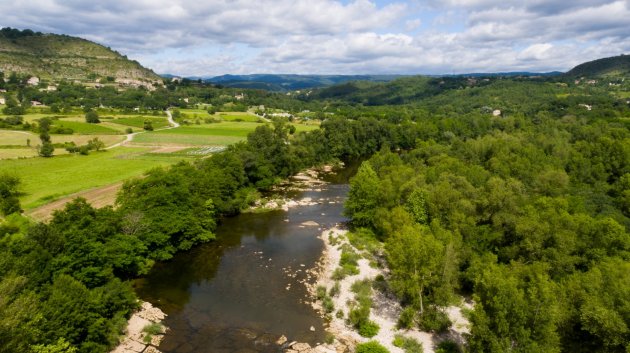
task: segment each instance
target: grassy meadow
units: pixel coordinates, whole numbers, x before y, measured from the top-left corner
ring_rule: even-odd
[[[26,210],[31,210],[77,192],[113,184],[132,177],[139,176],[151,168],[173,164],[183,159],[202,158],[221,149],[222,147],[245,140],[248,134],[264,124],[254,115],[246,113],[217,113],[223,121],[216,123],[207,123],[187,125],[172,129],[145,132],[135,135],[133,143],[106,151],[92,152],[88,155],[72,155],[62,148],[56,148],[52,158],[38,158],[36,147],[40,142],[38,134],[28,131],[0,130],[0,172],[6,172],[19,176],[22,181],[22,207]],[[151,120],[154,128],[159,129],[168,126],[167,117],[159,116],[127,115],[114,117],[104,116],[99,124],[89,124],[84,122],[83,117],[76,115],[54,119],[53,126],[72,128],[74,134],[50,135],[53,143],[73,142],[77,145],[83,145],[95,137],[104,142],[108,147],[125,139],[125,130],[131,127],[136,132],[142,131],[145,119]],[[305,131],[317,129],[317,125],[294,124],[297,131]],[[29,114],[28,120],[34,120],[47,116],[42,113]],[[199,109],[198,114],[203,113],[210,118],[206,111]],[[30,139],[30,148],[26,143]],[[192,110],[185,110],[190,114]]]
[[[0,161],[0,171],[20,176],[22,180],[22,190],[24,194],[21,199],[22,207],[28,210],[42,205],[62,197],[84,190],[107,185],[137,176],[154,167],[168,165],[182,158],[161,158],[154,156],[145,156],[149,148],[133,148],[119,147],[109,151],[93,152],[86,156],[80,155],[58,155],[51,158],[31,158]]]

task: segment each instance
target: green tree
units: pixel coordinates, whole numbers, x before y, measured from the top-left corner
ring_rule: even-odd
[[[374,216],[378,206],[379,184],[379,178],[369,162],[363,162],[356,175],[350,182],[350,190],[348,198],[345,204],[345,214],[351,218],[353,225],[360,227],[372,227],[374,224]]]
[[[440,241],[435,238],[428,228],[420,226],[407,226],[386,241],[387,260],[391,271],[391,285],[393,290],[402,298],[418,307],[421,315],[424,313],[425,297],[431,292],[431,288],[439,283],[444,247]]]
[[[88,123],[100,123],[100,121],[98,113],[94,110],[89,110],[85,115],[85,121]]]
[[[19,191],[20,179],[16,176],[11,175],[6,173],[0,173],[0,213],[6,216],[13,213],[22,211],[21,210],[19,199]]]
[[[42,144],[38,149],[38,154],[43,157],[51,157],[54,151],[54,147],[52,143],[50,138],[49,131],[51,124],[51,120],[47,118],[41,118],[39,124],[39,130],[40,134],[39,136]]]

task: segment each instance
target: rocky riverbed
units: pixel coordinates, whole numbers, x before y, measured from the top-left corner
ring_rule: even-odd
[[[134,313],[128,321],[128,324],[120,343],[111,353],[160,353],[158,347],[162,341],[167,328],[161,325],[162,320],[164,320],[166,316],[160,309],[155,307],[150,303],[142,301],[140,310]],[[151,325],[160,325],[160,332],[157,334],[152,334],[145,332],[145,328]]]

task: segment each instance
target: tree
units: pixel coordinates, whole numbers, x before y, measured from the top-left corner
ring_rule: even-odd
[[[85,115],[85,119],[87,123],[100,123],[99,116],[97,112],[93,110],[89,110]]]
[[[20,179],[17,177],[4,173],[0,175],[0,213],[6,216],[13,213],[21,211],[20,203],[18,198],[19,194],[19,189]]]
[[[373,226],[374,220],[374,215],[378,206],[378,192],[379,180],[377,175],[369,162],[363,162],[355,177],[351,179],[350,184],[351,187],[348,199],[345,204],[345,214],[352,218],[352,222],[355,226],[362,227],[369,227]]]
[[[144,121],[144,124],[143,129],[147,131],[153,131],[154,129],[151,121],[147,119],[147,120]]]
[[[94,139],[89,140],[87,145],[90,150],[92,150],[99,151],[105,147],[105,146],[104,142],[95,137]]]
[[[41,118],[39,125],[40,134],[40,138],[42,145],[38,148],[38,152],[40,156],[45,157],[50,157],[53,155],[54,147],[52,143],[50,138],[49,131],[51,123],[50,119],[46,118]]]
[[[435,238],[428,228],[420,226],[407,226],[388,239],[385,245],[387,253],[387,259],[391,272],[391,286],[398,295],[407,301],[418,306],[421,316],[424,311],[424,299],[427,293],[430,293],[430,288],[438,283],[443,256],[444,247],[440,241]]]

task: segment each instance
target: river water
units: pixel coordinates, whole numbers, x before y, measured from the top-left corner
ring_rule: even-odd
[[[312,206],[298,206],[287,211],[243,214],[222,220],[216,232],[217,241],[196,247],[190,251],[177,254],[171,261],[157,264],[147,276],[136,283],[136,290],[140,298],[159,307],[168,315],[163,323],[170,329],[159,349],[165,353],[246,352],[278,352],[275,341],[283,334],[291,341],[307,342],[311,345],[325,341],[324,322],[312,307],[304,282],[309,280],[307,270],[314,267],[323,249],[323,242],[317,237],[322,231],[344,221],[342,214],[343,204],[348,192],[347,177],[354,168],[348,168],[328,180],[332,182],[318,189],[295,192],[290,196],[297,200],[309,197],[320,203]],[[306,226],[301,223],[314,220],[319,226]]]

